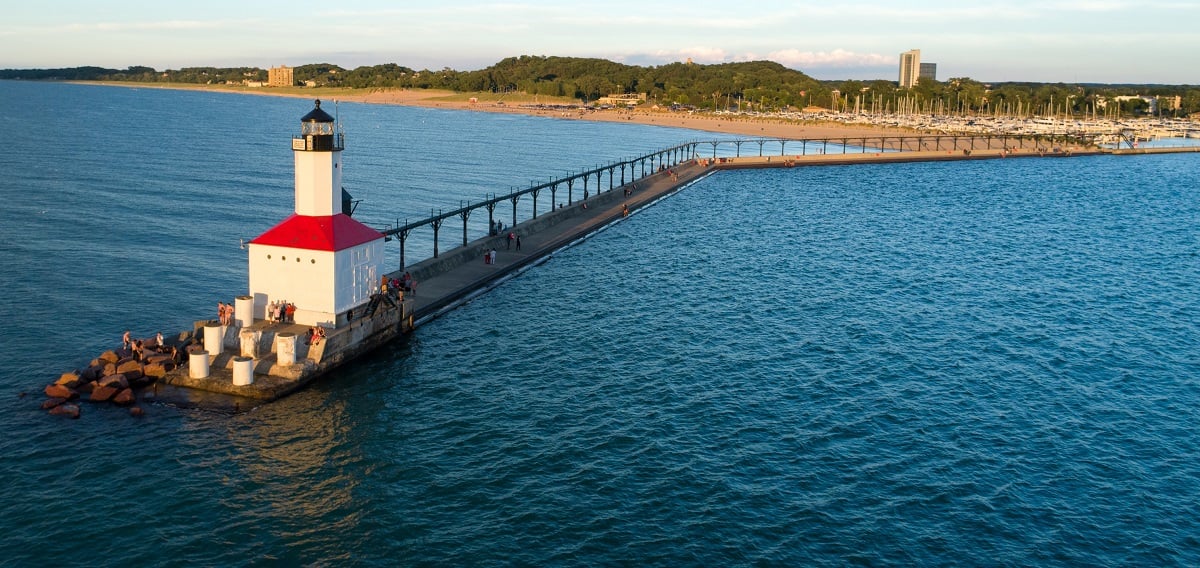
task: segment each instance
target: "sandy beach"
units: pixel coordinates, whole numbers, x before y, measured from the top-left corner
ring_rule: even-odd
[[[564,119],[618,122],[683,128],[704,131],[760,137],[806,139],[912,134],[910,130],[850,126],[829,122],[800,123],[778,119],[738,118],[701,113],[673,112],[664,109],[654,110],[651,104],[645,103],[636,110],[612,110],[580,112],[567,112],[529,108],[522,104],[500,104],[490,101],[475,102],[455,100],[463,95],[446,91],[426,90],[401,90],[397,89],[339,96],[338,100],[378,104],[405,105],[488,112],[513,113]]]
[[[912,130],[877,127],[850,126],[834,122],[804,122],[714,115],[709,113],[672,112],[664,109],[654,110],[652,103],[645,103],[636,110],[613,110],[578,112],[567,112],[526,107],[534,101],[505,101],[489,100],[497,96],[487,93],[478,94],[478,102],[472,102],[472,94],[441,90],[405,89],[314,89],[307,91],[298,88],[286,91],[273,89],[201,85],[111,82],[79,82],[83,84],[99,84],[135,88],[157,88],[187,90],[203,90],[251,95],[332,100],[373,104],[398,105],[498,113],[513,113],[562,119],[619,122],[681,128],[703,131],[772,138],[811,139],[851,137],[870,137],[915,134]]]

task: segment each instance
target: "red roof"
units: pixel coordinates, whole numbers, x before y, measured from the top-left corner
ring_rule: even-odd
[[[306,216],[293,214],[282,222],[252,240],[251,244],[269,245],[311,250],[338,251],[378,239],[384,238],[383,234],[343,214],[328,216]]]

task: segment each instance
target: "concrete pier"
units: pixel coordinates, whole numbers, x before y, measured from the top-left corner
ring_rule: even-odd
[[[743,168],[784,168],[814,166],[929,161],[1060,158],[1114,153],[1110,150],[1080,149],[1050,151],[1013,148],[1007,149],[960,151],[943,150],[844,154],[690,159],[670,168],[612,189],[591,193],[588,199],[537,216],[506,229],[502,235],[483,237],[406,268],[417,281],[417,291],[406,295],[404,302],[377,305],[377,310],[327,332],[326,338],[309,346],[307,328],[299,325],[253,321],[239,328],[240,353],[223,352],[222,344],[224,329],[212,322],[200,322],[209,352],[200,363],[193,352],[189,367],[164,376],[163,383],[265,401],[277,399],[294,391],[327,372],[453,308],[473,294],[496,284],[502,278],[611,223],[623,220],[626,209],[632,213],[716,171]],[[510,230],[521,237],[521,250],[507,248],[507,234]],[[483,252],[494,248],[499,252],[495,264],[484,264]],[[195,376],[211,357],[212,369],[204,378]],[[239,322],[248,310],[236,309]],[[404,269],[388,275],[399,279]]]

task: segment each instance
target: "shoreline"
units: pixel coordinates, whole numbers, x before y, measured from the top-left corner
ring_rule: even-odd
[[[739,118],[648,109],[624,110],[611,109],[584,112],[529,108],[523,104],[536,104],[536,100],[511,104],[493,101],[470,102],[474,94],[440,90],[384,89],[354,90],[316,89],[309,93],[275,91],[271,88],[225,87],[183,84],[130,83],[114,81],[68,81],[72,84],[176,90],[185,90],[273,97],[311,99],[316,98],[375,105],[410,106],[436,109],[523,115],[557,119],[599,122],[614,122],[685,129],[708,132],[770,138],[814,139],[847,137],[851,138],[912,135],[923,131],[902,128],[851,126],[829,121],[814,121],[810,123],[798,123],[776,118]]]

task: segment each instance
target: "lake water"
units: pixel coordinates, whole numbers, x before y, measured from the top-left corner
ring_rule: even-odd
[[[116,407],[84,405],[80,420],[60,420],[39,410],[42,385],[117,343],[124,328],[141,335],[182,330],[246,288],[245,253],[238,245],[274,224],[292,208],[291,138],[310,101],[224,94],[0,81],[9,144],[0,157],[1,312],[8,326],[0,343],[4,497],[0,502],[0,558],[13,565],[226,565],[230,564],[405,565],[1199,565],[1200,554],[1200,155],[1089,157],[719,172],[634,215],[288,399],[235,415],[149,404],[141,420]],[[379,226],[631,156],[715,135],[677,129],[343,103],[336,109],[346,129],[345,187],[363,201],[356,216]]]

